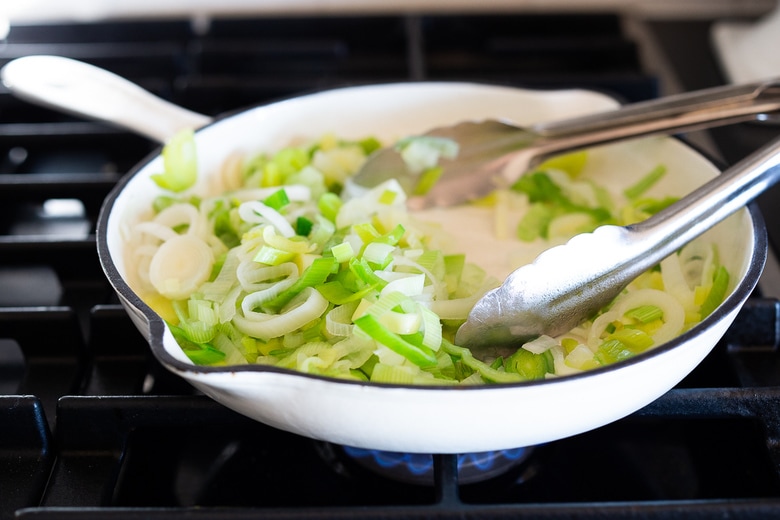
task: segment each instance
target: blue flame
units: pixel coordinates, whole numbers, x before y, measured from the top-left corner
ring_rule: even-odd
[[[404,467],[414,475],[423,475],[433,470],[433,456],[429,454],[415,454],[363,449],[345,446],[344,450],[349,455],[356,458],[369,458],[382,468],[389,468]],[[459,471],[464,467],[474,467],[482,471],[486,472],[492,469],[499,460],[503,459],[513,461],[519,460],[525,455],[527,448],[517,448],[504,450],[462,454],[457,455],[457,466]]]

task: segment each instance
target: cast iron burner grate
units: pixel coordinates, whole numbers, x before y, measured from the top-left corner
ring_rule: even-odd
[[[218,405],[163,369],[154,359],[107,284],[96,255],[94,228],[101,202],[123,174],[157,146],[143,138],[23,103],[0,89],[0,518],[310,518],[505,518],[556,519],[768,517],[780,514],[778,442],[780,375],[778,368],[778,303],[773,299],[752,298],[727,336],[698,369],[667,395],[624,420],[588,433],[522,451],[507,469],[472,481],[458,475],[456,455],[430,455],[422,466],[431,470],[424,483],[388,477],[344,454],[348,449],[292,435],[249,420]],[[196,31],[186,20],[15,26],[0,47],[0,65],[21,55],[50,53],[74,57],[106,67],[175,102],[210,115],[317,89],[387,81],[462,80],[541,88],[595,88],[631,102],[658,96],[658,79],[644,71],[638,44],[624,34],[619,16],[610,15],[499,15],[307,17],[215,20],[206,31]],[[743,139],[721,139],[721,146],[747,146]],[[728,156],[743,155],[745,150],[731,148]],[[708,62],[699,54],[694,60],[698,67]]]
[[[310,517],[387,518],[390,513],[406,518],[456,518],[466,511],[487,518],[519,513],[532,518],[558,518],[594,514],[597,506],[609,519],[632,511],[647,519],[669,509],[694,516],[717,505],[724,514],[760,513],[778,505],[778,389],[749,389],[675,389],[641,412],[607,427],[537,448],[524,473],[510,472],[479,483],[457,485],[457,456],[434,455],[434,486],[401,483],[355,467],[337,468],[317,455],[318,443],[255,423],[201,397],[63,397],[58,407],[57,457],[41,447],[53,444],[47,439],[45,423],[38,422],[43,435],[18,428],[16,451],[33,455],[37,447],[42,457],[29,456],[20,473],[40,486],[52,465],[40,507],[23,512],[20,517],[59,517],[64,506],[76,518],[120,517],[131,514],[170,512],[170,508],[186,508],[187,513],[209,517],[256,514],[271,518]],[[34,418],[35,400],[19,400],[15,419],[24,419],[22,410]]]

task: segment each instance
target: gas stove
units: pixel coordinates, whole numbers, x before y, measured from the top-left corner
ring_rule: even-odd
[[[691,375],[654,403],[624,419],[590,432],[544,445],[490,453],[428,456],[364,451],[311,440],[256,423],[218,405],[160,366],[120,305],[100,268],[95,246],[95,224],[102,200],[124,173],[158,146],[141,137],[28,104],[0,91],[0,518],[533,518],[780,518],[780,309],[776,267],[770,262],[765,279],[723,340]],[[200,24],[184,18],[15,24],[0,45],[0,64],[28,54],[59,54],[105,67],[180,105],[211,115],[326,88],[393,81],[462,80],[534,88],[589,88],[632,102],[664,95],[671,83],[686,91],[724,83],[708,39],[711,19],[661,19],[643,23],[639,32],[617,12],[420,14],[219,17]],[[687,136],[725,165],[735,162],[779,134],[780,126],[745,124]],[[780,244],[779,193],[775,190],[759,199],[773,244]],[[648,65],[648,51],[662,67]]]

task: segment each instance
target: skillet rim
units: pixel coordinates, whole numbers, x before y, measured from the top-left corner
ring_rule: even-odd
[[[343,379],[306,373],[269,365],[244,365],[220,367],[189,364],[173,357],[164,347],[165,322],[130,287],[119,272],[109,251],[107,234],[109,218],[115,203],[125,188],[146,166],[160,155],[162,147],[158,146],[124,175],[109,193],[101,206],[96,225],[96,244],[101,266],[110,284],[117,294],[142,315],[148,324],[149,336],[146,340],[158,361],[179,375],[188,373],[205,377],[210,374],[273,373],[312,379],[330,383],[354,385],[362,387],[435,391],[485,391],[543,385],[553,385],[572,380],[588,378],[634,365],[652,357],[659,356],[682,345],[712,328],[728,314],[742,306],[758,284],[768,253],[768,235],[763,218],[756,202],[752,202],[746,206],[753,228],[753,248],[745,274],[722,304],[710,315],[692,328],[663,345],[627,360],[579,373],[556,378],[510,383],[478,385],[419,385],[380,383]],[[595,93],[619,101],[615,97],[594,89],[575,88],[569,89],[536,89],[484,82],[454,81],[410,81],[403,82],[350,85],[301,93],[276,100],[226,112],[216,117],[208,124],[196,130],[196,133],[238,115],[268,106],[333,91],[415,84],[430,85],[472,86],[524,91],[534,93],[576,92]],[[719,162],[678,136],[668,136],[702,157],[722,173],[724,168]]]

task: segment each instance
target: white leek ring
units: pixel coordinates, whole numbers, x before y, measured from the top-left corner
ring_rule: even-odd
[[[152,221],[138,223],[135,229],[141,233],[149,235],[162,241],[165,241],[175,237],[178,234],[170,227],[161,223]]]
[[[239,215],[243,221],[250,223],[271,223],[281,235],[288,238],[294,236],[295,232],[292,226],[281,213],[259,201],[249,201],[241,204],[238,209]]]
[[[329,303],[315,288],[307,287],[291,302],[289,310],[280,314],[263,314],[263,321],[255,321],[238,314],[233,318],[233,322],[238,330],[243,333],[266,341],[293,332],[322,315],[328,309]]]
[[[620,320],[622,315],[613,309],[598,316],[593,322],[588,332],[587,345],[595,352],[603,341],[601,337],[611,323]]]
[[[203,218],[199,213],[197,208],[191,204],[185,203],[176,203],[164,209],[154,218],[153,222],[158,223],[170,228],[175,228],[183,225],[187,225],[187,233],[192,233],[200,235],[207,224],[205,223]]]
[[[664,324],[652,335],[657,345],[669,341],[681,333],[685,323],[685,312],[680,302],[671,295],[659,290],[651,289],[641,289],[635,292],[628,293],[615,303],[615,311],[621,316],[632,309],[647,305],[653,305],[662,310]]]
[[[295,241],[276,233],[274,226],[267,225],[263,229],[263,238],[266,244],[277,249],[288,252],[298,254],[305,253],[309,253],[314,250],[314,246],[305,240],[301,240]]]
[[[149,267],[150,280],[155,289],[162,295],[172,300],[178,300],[187,298],[203,283],[208,280],[211,273],[214,261],[212,251],[204,241],[191,234],[175,236],[163,243],[152,258]]]

